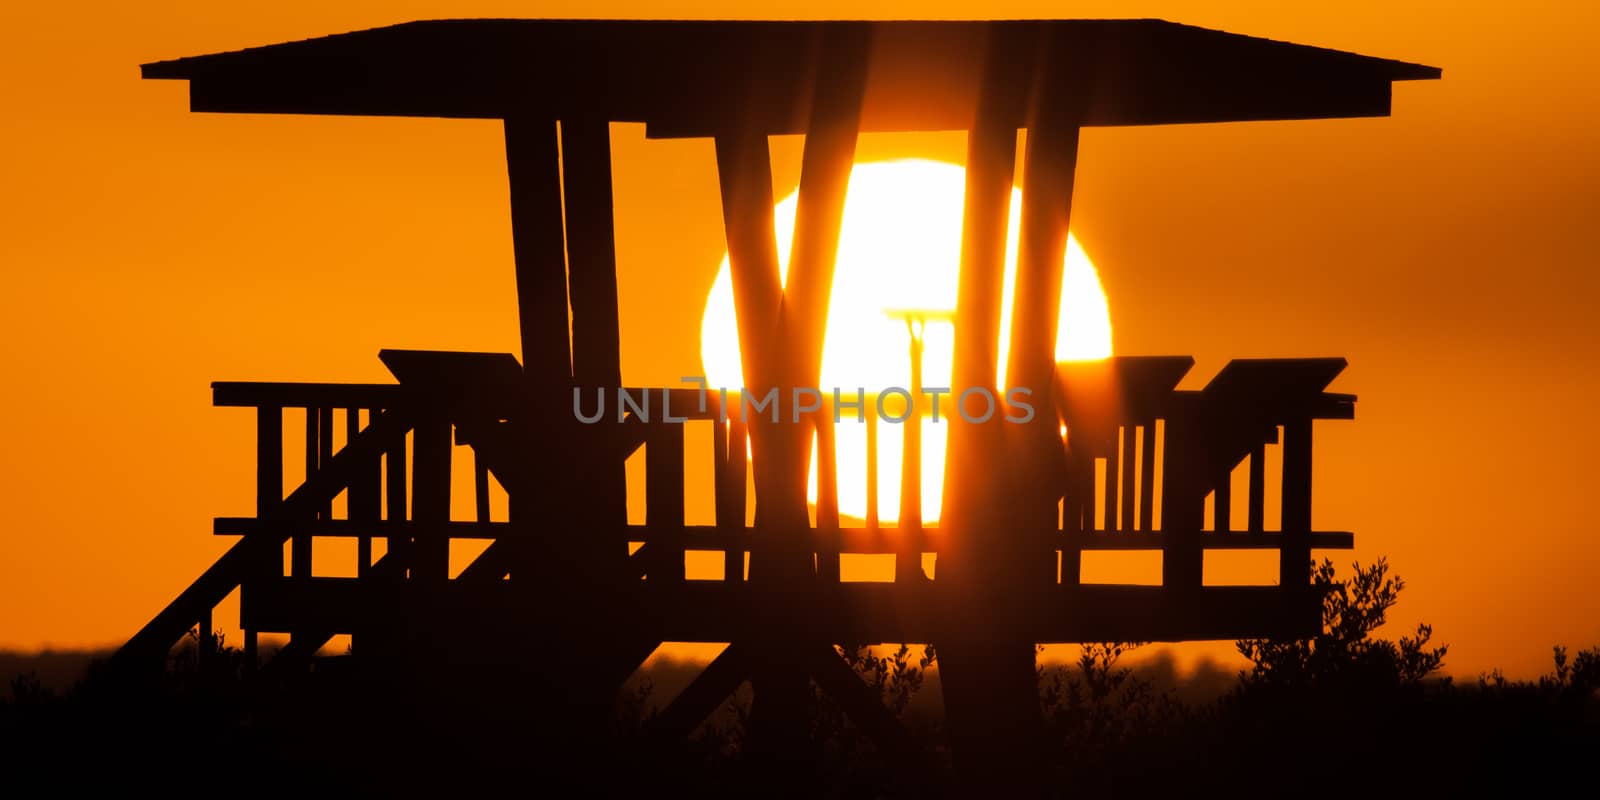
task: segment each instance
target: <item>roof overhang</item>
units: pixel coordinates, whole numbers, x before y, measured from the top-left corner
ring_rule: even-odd
[[[1390,112],[1392,82],[1439,78],[1438,68],[1152,20],[1082,20],[974,22],[780,22],[533,20],[441,20],[420,22],[143,65],[144,78],[189,80],[192,111],[217,112],[499,118],[526,116],[566,119],[578,116],[647,124],[651,136],[703,136],[734,128],[778,134],[803,133],[822,42],[841,32],[867,43],[867,78],[860,123],[863,131],[952,130],[972,128],[985,64],[998,52],[1031,74],[1050,71],[1055,94],[1045,101],[1072,103],[1083,126],[1110,126],[1383,116]],[[1016,109],[1018,127],[1025,127],[1024,109]]]

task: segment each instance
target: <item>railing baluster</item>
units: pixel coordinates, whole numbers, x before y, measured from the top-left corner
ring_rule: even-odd
[[[409,541],[407,483],[408,469],[407,460],[407,437],[403,434],[396,437],[386,453],[386,516],[389,532],[386,544],[386,557],[399,565],[395,573],[403,577],[410,566],[410,545]]]
[[[1092,474],[1093,461],[1070,447],[1072,431],[1068,429],[1062,443],[1067,453],[1067,471],[1062,489],[1062,517],[1061,526],[1064,533],[1065,543],[1060,552],[1058,568],[1060,583],[1064,586],[1078,586],[1081,582],[1082,544],[1084,497],[1079,489],[1081,482],[1079,477],[1086,463]],[[1061,425],[1067,422],[1062,418]]]
[[[1121,436],[1119,444],[1120,462],[1120,475],[1118,496],[1119,500],[1119,529],[1125,531],[1133,531],[1134,495],[1134,461],[1136,430],[1131,422],[1121,427]]]
[[[1255,446],[1249,457],[1249,490],[1247,531],[1254,533],[1264,532],[1265,458],[1265,442]]]
[[[1232,472],[1226,467],[1222,467],[1215,481],[1213,511],[1213,529],[1217,532],[1227,532],[1231,530],[1231,506],[1232,502],[1231,491]]]
[[[332,406],[323,406],[318,408],[318,469],[330,463],[332,457],[334,428]],[[322,519],[332,519],[332,497],[323,504],[318,516]]]
[[[866,460],[866,514],[865,525],[868,530],[874,533],[878,532],[880,524],[879,485],[878,467],[879,463],[878,410],[874,399],[872,408],[867,409],[865,422],[867,447]],[[865,395],[862,399],[864,405],[867,401]]]
[[[319,429],[321,417],[316,406],[306,406],[305,411],[305,480],[309,483],[315,476],[319,467],[320,442],[321,436]],[[310,578],[312,570],[312,538],[309,533],[296,531],[291,538],[289,576],[296,578]],[[314,514],[313,519],[321,516]]]
[[[733,478],[730,469],[729,422],[714,418],[712,422],[713,436],[713,480],[715,523],[720,531],[728,535],[743,526],[743,519],[733,520],[732,510]],[[735,574],[739,565],[735,558],[736,548],[730,546],[724,553],[724,581],[733,581],[738,579]]]
[[[840,557],[838,545],[838,532],[840,524],[837,498],[836,455],[835,436],[831,400],[824,399],[822,410],[814,415],[817,450],[818,499],[816,509],[816,531],[818,572],[820,580],[826,583],[837,583],[840,579]]]
[[[1140,498],[1140,529],[1146,531],[1154,531],[1155,478],[1157,474],[1156,465],[1156,431],[1155,418],[1145,420],[1142,426],[1141,465],[1142,480]]]
[[[1102,496],[1102,511],[1103,529],[1109,532],[1117,529],[1117,485],[1120,462],[1119,444],[1117,427],[1113,424],[1109,432],[1106,451],[1104,481]]]

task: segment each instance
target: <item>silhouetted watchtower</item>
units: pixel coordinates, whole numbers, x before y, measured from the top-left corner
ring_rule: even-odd
[[[254,517],[217,519],[215,532],[243,538],[125,646],[124,660],[156,660],[238,587],[243,628],[291,635],[268,669],[294,669],[335,634],[353,634],[357,659],[432,666],[417,681],[468,669],[524,691],[492,694],[510,717],[533,713],[576,742],[598,728],[618,685],[664,640],[733,643],[653,722],[662,736],[685,735],[746,679],[755,689],[751,750],[776,762],[804,759],[804,713],[811,680],[836,699],[880,747],[914,762],[920,757],[892,717],[833,651],[834,643],[936,641],[956,762],[974,781],[1028,775],[1027,731],[1038,723],[1034,643],[1308,635],[1320,625],[1308,570],[1313,548],[1350,548],[1352,534],[1311,530],[1312,420],[1351,418],[1354,397],[1326,392],[1343,359],[1233,361],[1200,391],[1176,391],[1190,358],[1116,358],[1088,365],[1056,365],[1052,353],[1081,127],[1387,116],[1393,81],[1438,78],[1439,69],[1150,20],[965,22],[688,22],[468,20],[430,21],[144,65],[145,78],[189,80],[192,111],[504,119],[522,344],[521,362],[509,355],[385,350],[395,384],[215,383],[215,404],[257,409],[258,510]],[[1008,383],[1033,389],[1041,410],[1028,424],[953,422],[943,521],[916,534],[841,526],[836,507],[830,414],[809,414],[796,423],[740,418],[682,388],[670,390],[673,413],[712,421],[716,525],[684,525],[684,425],[639,413],[582,425],[571,412],[571,394],[621,386],[609,123],[644,123],[648,137],[714,139],[745,377],[751,388],[816,387],[845,188],[860,132],[962,130],[969,134],[953,379],[955,387],[995,387],[1008,204],[1019,174],[1025,187]],[[786,288],[779,281],[768,136],[805,135],[793,257]],[[1160,551],[1161,586],[1089,585],[1079,578],[1082,553],[1098,549]],[[934,581],[841,582],[840,553],[937,553]],[[1204,554],[1220,549],[1271,549],[1282,554],[1275,586],[1205,586]],[[313,577],[310,550],[324,536],[357,539],[356,577]],[[478,519],[451,519],[451,451],[471,445]],[[285,410],[304,414],[306,482],[284,493]],[[646,524],[628,525],[624,460],[645,447]],[[685,580],[685,550],[723,553],[722,580]],[[479,558],[452,577],[449,542],[470,537],[491,542]],[[823,442],[815,523],[805,495],[812,437]],[[509,519],[489,517],[490,476],[510,495]],[[1246,464],[1246,496],[1233,497],[1233,473]],[[1245,508],[1245,530],[1231,530],[1233,508]],[[1270,497],[1282,508],[1278,526],[1266,520]],[[1267,481],[1270,451],[1282,481]]]

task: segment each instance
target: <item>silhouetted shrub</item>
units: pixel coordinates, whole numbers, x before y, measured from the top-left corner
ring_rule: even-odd
[[[1353,564],[1354,576],[1349,582],[1336,580],[1333,564],[1326,559],[1314,569],[1313,584],[1322,597],[1322,631],[1315,638],[1291,640],[1247,639],[1236,642],[1238,652],[1252,663],[1249,670],[1241,672],[1241,690],[1282,689],[1318,689],[1338,692],[1416,686],[1441,669],[1448,646],[1431,648],[1432,626],[1420,623],[1414,635],[1392,640],[1373,638],[1373,633],[1386,622],[1388,611],[1397,603],[1406,583],[1397,576],[1390,576],[1387,561],[1381,558],[1369,566]]]

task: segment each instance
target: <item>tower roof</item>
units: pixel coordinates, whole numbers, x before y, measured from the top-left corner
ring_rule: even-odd
[[[1097,126],[1387,116],[1392,81],[1439,78],[1438,68],[1152,20],[1047,20],[979,22],[801,22],[506,20],[425,21],[142,65],[144,78],[189,80],[194,111],[485,118],[581,116],[647,124],[650,136],[704,136],[734,128],[778,134],[802,133],[824,43],[837,36],[866,44],[867,82],[861,117],[863,131],[970,129],[986,64],[997,58],[1011,62],[1022,75],[1049,75],[1047,103],[1072,104],[1083,125]],[[1018,127],[1027,125],[1018,107]]]

